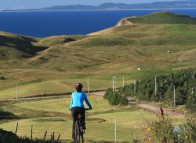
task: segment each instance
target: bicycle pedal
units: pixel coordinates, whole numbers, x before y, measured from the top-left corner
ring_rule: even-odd
[[[83,134],[85,133],[85,130],[82,130]]]

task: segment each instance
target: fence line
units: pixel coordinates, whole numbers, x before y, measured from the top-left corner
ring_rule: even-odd
[[[52,132],[50,136],[52,137],[50,139],[51,143],[59,143],[60,139],[60,134],[58,134],[58,136],[55,142],[55,132]],[[33,139],[33,125],[31,125],[30,135],[31,133],[30,138],[31,142]],[[42,141],[44,142],[48,140],[46,140],[47,136],[47,130],[44,134],[44,137]],[[17,136],[19,126],[18,122],[16,125],[15,135],[16,134]],[[37,141],[37,136],[36,139]]]

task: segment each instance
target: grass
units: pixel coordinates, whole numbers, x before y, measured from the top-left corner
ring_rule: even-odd
[[[138,17],[132,17],[128,19],[131,22],[136,23],[153,24],[180,24],[178,23],[185,24],[196,24],[196,18],[193,18],[185,15],[181,15],[169,12],[155,12],[144,16]]]
[[[47,94],[50,95],[56,95],[60,94],[61,95],[65,94],[70,93],[74,90],[74,85],[78,82],[79,82],[83,83],[84,87],[84,91],[88,92],[87,91],[87,79],[66,79],[62,80],[58,79],[60,80],[39,81],[33,81],[29,83],[24,82],[20,82],[17,84],[12,86],[14,86],[15,87],[9,89],[1,90],[0,95],[0,99],[12,99],[18,97],[16,98],[20,98],[32,96],[46,96]],[[111,79],[106,80],[100,79],[94,79],[88,78],[89,82],[89,90],[93,91],[96,90],[103,90],[112,87],[112,77],[110,77]],[[118,78],[117,84],[117,88],[118,87],[122,86],[123,79]],[[128,84],[131,82],[129,81],[124,82]]]
[[[93,80],[93,90],[106,89],[112,85],[111,81],[113,76],[117,77],[121,80],[123,76],[127,78],[124,80],[128,83],[134,80],[143,78],[153,74],[154,75],[171,71],[176,69],[190,67],[195,67],[195,54],[189,54],[190,52],[195,50],[196,38],[196,26],[193,24],[184,24],[177,22],[174,24],[168,24],[164,23],[154,24],[143,24],[139,23],[128,26],[117,26],[90,35],[56,36],[37,39],[38,38],[30,38],[35,41],[31,43],[28,37],[26,41],[34,47],[46,47],[47,49],[36,52],[34,56],[30,58],[24,58],[20,57],[21,52],[19,47],[16,46],[14,50],[6,51],[12,53],[4,59],[0,61],[1,68],[0,73],[5,79],[0,81],[0,99],[13,98],[15,95],[15,88],[16,84],[20,85],[20,96],[23,97],[44,94],[61,93],[68,92],[72,90],[71,86],[75,84],[74,82],[80,81],[85,84],[87,79]],[[15,43],[20,43],[21,39],[24,40],[23,36],[2,33],[2,35],[10,37],[11,36]],[[10,45],[3,45],[5,46],[0,48],[5,52]],[[160,14],[172,16],[171,14],[161,13]],[[12,40],[8,41],[13,45]],[[138,72],[138,67],[142,70]]]
[[[13,105],[16,107],[23,108],[31,110],[38,110],[42,109],[42,111],[52,112],[69,113],[70,113],[69,109],[70,101],[70,97],[69,95],[63,98],[57,99],[52,99],[36,101],[17,103]],[[95,107],[93,106],[93,110],[90,112],[91,114],[99,112],[105,112],[109,110],[115,109],[115,108],[109,105],[106,100],[105,100],[100,96],[92,95],[88,97],[92,104],[92,105],[96,105]]]
[[[39,137],[38,138],[42,139],[45,131],[49,131],[47,137],[49,140],[51,132],[55,132],[55,138],[61,133],[61,140],[71,140],[71,126],[72,122],[70,113],[69,109],[69,105],[70,97],[63,97],[56,99],[41,100],[11,103],[1,105],[5,111],[11,111],[15,114],[19,116],[23,116],[23,118],[19,120],[9,120],[0,124],[0,128],[10,131],[15,132],[15,128],[17,123],[19,123],[18,134],[20,136],[25,136],[30,137],[30,130],[33,125],[33,138]],[[117,141],[131,141],[136,138],[142,138],[145,134],[146,127],[145,120],[155,118],[154,114],[139,109],[133,108],[130,106],[125,107],[115,106],[110,106],[101,96],[93,95],[89,95],[88,97],[91,102],[93,106],[93,110],[87,112],[87,118],[86,116],[87,124],[87,131],[85,134],[85,140],[102,141],[114,141],[114,120],[116,117],[117,125]],[[179,123],[183,122],[183,117],[172,117]]]

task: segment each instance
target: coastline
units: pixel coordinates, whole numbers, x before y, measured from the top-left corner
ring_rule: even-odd
[[[82,11],[80,12],[85,11],[83,12],[88,11],[98,11],[96,12],[101,11],[130,11],[134,10],[135,11],[140,10],[138,11],[143,10],[196,10],[196,8],[156,8],[152,9],[152,8],[150,9],[104,9],[88,10],[52,10],[40,9],[30,10],[32,9],[27,10],[29,9],[25,10],[0,10],[0,12],[69,12],[80,11],[78,12]]]
[[[187,9],[150,9],[144,10],[146,9],[138,10],[140,9],[133,10],[127,9],[129,10],[110,10],[76,11],[67,11],[63,10],[56,11],[52,10],[28,11],[6,11],[0,12],[1,23],[0,24],[1,31],[34,37],[39,37],[39,38],[52,36],[57,35],[87,35],[91,33],[109,28],[114,26],[120,19],[135,16],[141,16],[156,12],[161,12],[165,11],[175,13],[175,14],[186,15],[193,18],[196,18],[196,9]],[[21,26],[23,28],[17,28]]]

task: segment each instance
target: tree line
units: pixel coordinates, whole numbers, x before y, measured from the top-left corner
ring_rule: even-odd
[[[120,87],[117,91],[113,91],[112,89],[108,89],[105,94],[104,97],[112,105],[119,105],[117,104],[126,105],[127,103],[127,97],[131,97],[130,96],[134,97],[140,101],[142,100],[145,101],[160,101],[165,103],[171,106],[173,106],[175,100],[175,105],[184,105],[190,110],[195,112],[196,110],[196,69],[189,69],[187,70],[177,71],[176,73],[172,73],[165,75],[160,75],[156,77],[150,77],[142,80],[138,80],[133,83],[129,85],[125,85],[124,87]]]

